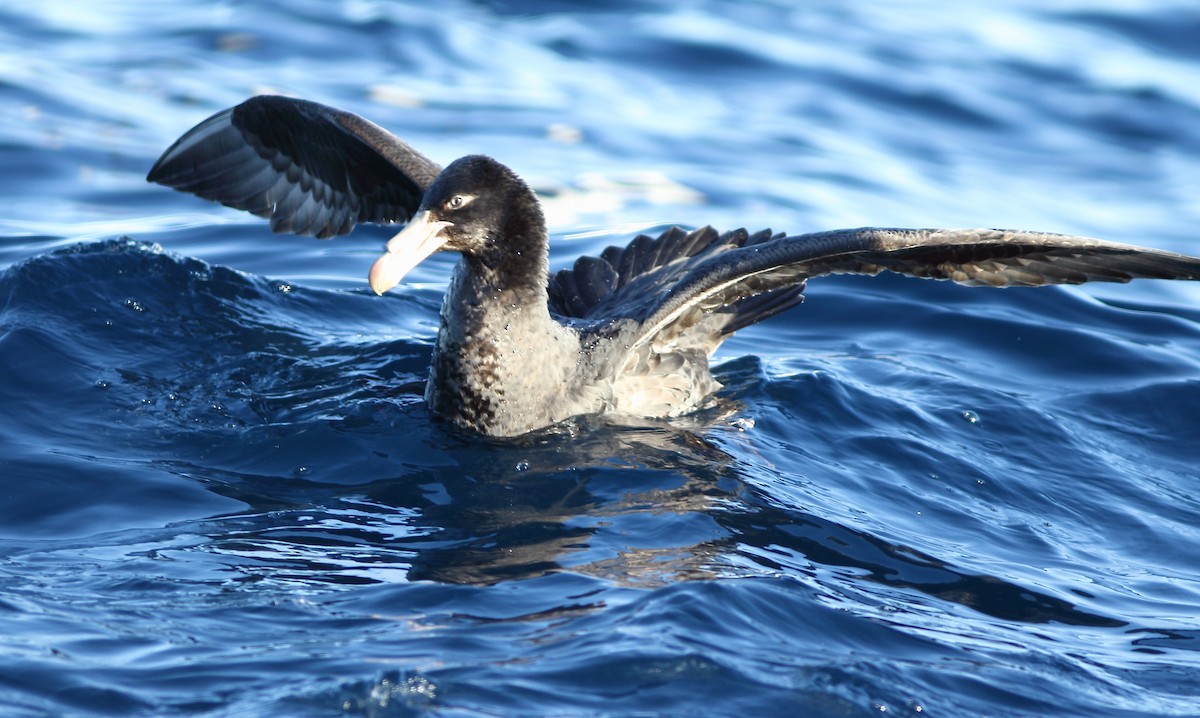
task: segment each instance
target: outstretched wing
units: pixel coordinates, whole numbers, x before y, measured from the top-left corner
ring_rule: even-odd
[[[405,222],[418,207],[424,191],[442,168],[387,131],[357,115],[309,101],[275,96],[259,96],[213,115],[183,135],[159,158],[146,179],[270,219],[271,230],[326,238],[350,232],[357,223]]]
[[[728,334],[727,324],[703,320],[729,306],[761,297],[770,297],[819,275],[844,273],[875,275],[885,270],[917,277],[951,280],[966,285],[1002,287],[1084,283],[1090,281],[1126,282],[1136,278],[1200,280],[1200,258],[1076,236],[1009,230],[973,229],[954,230],[861,228],[791,236],[745,244],[714,255],[685,262],[686,271],[655,293],[651,304],[637,305],[633,314],[617,313],[641,322],[632,346],[684,337],[691,331]],[[715,347],[722,337],[712,335],[707,344]],[[688,343],[703,343],[700,337],[688,337]]]

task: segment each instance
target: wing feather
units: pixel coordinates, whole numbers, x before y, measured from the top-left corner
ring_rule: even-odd
[[[358,222],[387,223],[406,221],[415,211],[425,190],[442,168],[387,131],[354,114],[309,101],[273,96],[259,96],[209,117],[176,141],[158,160],[148,175],[149,180],[270,219],[273,231],[329,237],[350,232]]]
[[[634,318],[642,323],[634,345],[656,340],[660,334],[670,333],[673,325],[695,326],[693,314],[716,311],[720,307],[802,283],[815,276],[843,273],[874,275],[885,270],[917,277],[949,280],[968,285],[1001,287],[1076,284],[1091,281],[1127,282],[1135,278],[1200,280],[1200,258],[1083,237],[1015,230],[966,229],[957,230],[860,228],[776,238],[752,243],[691,265],[687,273],[658,296],[653,308]]]
[[[637,307],[653,303],[655,298],[682,278],[701,260],[741,246],[751,238],[743,229],[719,234],[709,226],[689,232],[678,227],[671,227],[656,238],[640,234],[624,247],[610,246],[602,251],[599,257],[581,257],[571,269],[560,270],[551,281],[551,310],[562,316],[586,319],[637,316]],[[772,235],[767,231],[756,234],[755,238]]]
[[[1083,237],[1015,230],[969,229],[902,229],[862,228],[789,236],[762,231],[750,235],[741,230],[719,234],[708,227],[689,232],[674,227],[653,240],[641,235],[624,248],[607,247],[598,258],[582,257],[572,269],[560,271],[551,282],[551,310],[562,316],[593,320],[601,333],[615,320],[631,320],[637,329],[620,340],[633,347],[649,343],[714,349],[728,334],[801,303],[808,278],[841,273],[875,275],[885,270],[916,277],[950,280],[966,285],[999,287],[1081,283],[1090,281],[1127,282],[1135,278],[1200,279],[1200,258]]]

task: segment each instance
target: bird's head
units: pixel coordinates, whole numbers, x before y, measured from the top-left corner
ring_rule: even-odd
[[[544,232],[544,224],[533,192],[512,170],[490,157],[474,155],[458,159],[449,165],[426,190],[419,208],[405,228],[388,242],[386,251],[374,264],[369,275],[370,286],[379,295],[393,287],[420,262],[437,251],[456,251],[467,255],[484,256],[497,250],[496,245],[513,237],[523,237],[530,233],[529,223],[536,221],[543,224],[537,231]]]

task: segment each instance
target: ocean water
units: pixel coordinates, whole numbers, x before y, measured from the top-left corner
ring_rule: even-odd
[[[203,117],[261,91],[300,95],[367,115],[441,162],[483,151],[514,167],[541,191],[552,226],[554,267],[669,224],[802,232],[848,226],[999,226],[1079,233],[1200,255],[1200,9],[1174,0],[694,2],[328,2],[9,2],[0,5],[0,715],[9,716],[1200,716],[1200,285],[1172,282],[999,291],[887,276],[814,280],[804,306],[738,334],[718,354],[721,404],[692,418],[626,427],[594,420],[509,442],[470,437],[429,418],[421,397],[442,290],[454,257],[435,257],[384,299],[370,293],[364,275],[390,231],[367,227],[331,242],[270,234],[263,221],[143,181],[157,154]]]

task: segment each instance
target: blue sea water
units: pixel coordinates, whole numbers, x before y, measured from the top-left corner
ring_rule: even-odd
[[[461,434],[430,418],[420,398],[450,256],[434,258],[382,300],[365,288],[365,272],[391,232],[371,227],[329,242],[270,234],[263,221],[144,182],[147,168],[178,135],[208,115],[258,92],[288,92],[369,116],[440,162],[483,151],[514,167],[541,191],[552,226],[554,266],[671,223],[798,232],[849,226],[1007,226],[1085,234],[1200,255],[1200,9],[1178,0],[811,2],[329,2],[7,2],[0,6],[0,716],[654,716],[1200,716],[1200,286],[1171,282],[999,291],[887,276],[814,280],[804,306],[736,335],[718,353],[721,405],[692,418],[627,427],[585,418],[567,430],[500,442]]]

